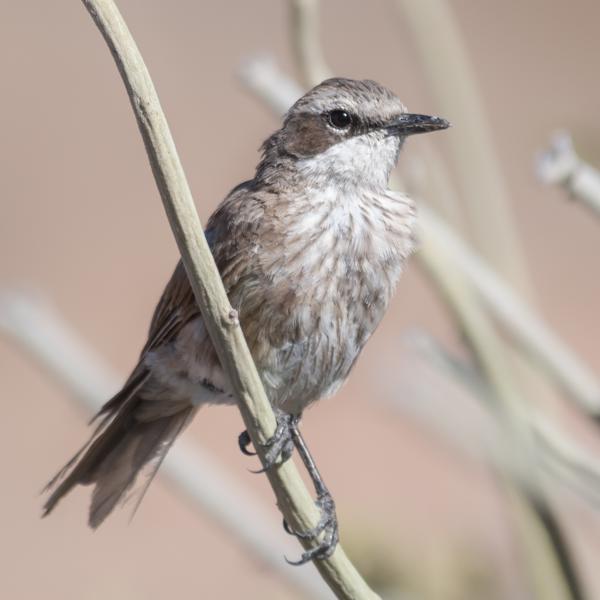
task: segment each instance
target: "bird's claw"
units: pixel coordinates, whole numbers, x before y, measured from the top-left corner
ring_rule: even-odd
[[[334,500],[325,486],[310,454],[298,430],[300,415],[291,415],[276,409],[275,413],[277,425],[274,435],[261,446],[265,449],[263,464],[263,468],[252,473],[263,473],[275,465],[287,461],[291,456],[296,446],[315,486],[317,493],[316,505],[320,511],[319,521],[314,527],[306,531],[294,531],[284,519],[283,525],[286,532],[303,540],[315,540],[316,545],[305,551],[297,561],[292,561],[285,559],[290,565],[302,565],[312,560],[320,560],[325,559],[332,555],[339,541],[338,525]],[[240,434],[238,441],[240,449],[245,455],[255,455],[247,449],[251,442],[250,435],[245,431]]]
[[[316,539],[323,533],[323,537],[316,546],[304,552],[298,561],[291,561],[285,557],[287,563],[298,567],[314,559],[321,560],[330,557],[333,553],[339,541],[339,532],[334,500],[329,492],[325,491],[319,495],[315,503],[320,510],[320,517],[318,522],[312,529],[305,531],[294,531],[285,520],[283,524],[285,531],[289,534],[302,539]]]
[[[249,450],[248,451],[248,446],[252,443],[251,439],[247,431],[245,430],[238,436],[238,443],[240,450],[244,455],[249,456],[253,456],[257,453]]]
[[[276,414],[277,427],[272,437],[263,444],[263,448],[266,448],[263,467],[259,470],[251,471],[254,473],[263,473],[278,463],[278,457],[281,456],[281,463],[287,461],[291,456],[293,452],[294,446],[292,431],[292,424],[295,417],[279,410]],[[254,455],[257,454],[246,449],[251,442],[248,432],[245,431],[240,434],[238,441],[239,447],[243,454],[248,455]]]

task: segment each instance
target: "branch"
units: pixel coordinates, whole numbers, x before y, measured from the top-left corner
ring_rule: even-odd
[[[530,281],[510,206],[508,190],[495,152],[492,133],[468,54],[453,12],[452,3],[447,0],[430,0],[419,2],[408,0],[395,0],[413,34],[414,43],[420,58],[420,64],[441,113],[453,123],[455,133],[451,132],[445,138],[450,151],[448,155],[456,175],[475,247],[524,297],[531,297]]]
[[[386,403],[408,416],[473,460],[482,461],[496,470],[519,472],[526,457],[519,455],[517,465],[510,464],[510,458],[502,449],[506,443],[499,423],[491,409],[491,400],[483,400],[492,393],[489,384],[473,366],[449,352],[435,339],[422,330],[416,330],[403,336],[403,343],[409,351],[401,357],[403,371],[397,375],[402,378],[404,386],[399,389],[396,382],[386,393]],[[543,409],[530,409],[523,413],[532,432],[535,452],[525,470],[535,472],[541,469],[549,484],[563,486],[595,510],[600,509],[600,466],[595,456],[544,415]],[[454,409],[448,412],[448,406]]]
[[[197,302],[222,366],[238,400],[238,405],[248,431],[261,460],[265,464],[265,450],[263,445],[275,432],[275,418],[240,327],[236,312],[231,308],[217,269],[205,239],[188,184],[156,92],[147,69],[132,37],[113,0],[82,0],[101,32],[112,54],[125,84],[149,158],[153,173]],[[267,473],[281,510],[286,520],[294,530],[304,531],[314,527],[318,520],[318,512],[292,460],[270,470]],[[377,598],[362,579],[339,545],[330,558],[315,561],[315,565],[334,593],[340,598]],[[312,540],[306,539],[301,542],[308,548]]]
[[[493,393],[483,399],[491,399],[496,416],[504,434],[504,452],[512,469],[499,471],[498,476],[508,501],[528,566],[528,573],[537,596],[546,600],[579,600],[581,596],[568,545],[550,506],[539,473],[531,467],[537,454],[530,424],[530,410],[515,382],[505,346],[473,291],[459,271],[454,268],[438,238],[429,231],[421,238],[420,258],[464,334]],[[546,527],[551,522],[553,529]]]
[[[539,179],[547,184],[556,184],[562,186],[572,197],[581,201],[595,212],[596,216],[600,216],[600,171],[580,159],[573,147],[571,136],[566,132],[559,132],[552,137],[550,147],[537,157],[536,171]]]
[[[319,0],[291,0],[289,7],[291,11],[290,18],[290,23],[292,31],[291,41],[297,64],[302,66],[301,77],[304,85],[309,88],[332,76],[322,53],[319,38]]]
[[[600,383],[593,372],[544,322],[527,303],[520,298],[502,278],[431,210],[422,204],[418,209],[423,229],[427,234],[436,238],[455,268],[461,271],[480,299],[498,320],[519,348],[585,412],[597,418],[600,414]]]

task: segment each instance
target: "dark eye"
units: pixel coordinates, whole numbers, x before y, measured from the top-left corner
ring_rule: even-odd
[[[330,125],[337,129],[346,129],[353,123],[353,118],[351,114],[344,110],[339,109],[331,111],[327,114],[327,118]]]

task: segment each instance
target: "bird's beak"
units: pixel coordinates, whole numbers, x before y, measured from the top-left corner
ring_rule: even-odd
[[[445,129],[451,126],[447,120],[439,117],[416,114],[405,113],[397,117],[383,127],[390,135],[405,136]]]

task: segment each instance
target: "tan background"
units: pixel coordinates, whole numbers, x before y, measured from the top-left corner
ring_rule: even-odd
[[[0,285],[39,290],[94,348],[125,377],[143,343],[150,314],[177,257],[126,96],[106,48],[80,2],[3,2],[0,24]],[[82,414],[64,391],[7,340],[0,340],[1,419],[0,424],[0,597],[64,599],[129,598],[292,598],[291,588],[243,552],[232,537],[182,503],[158,479],[130,526],[127,510],[119,512],[94,534],[86,528],[87,489],[68,497],[49,520],[40,520],[40,487],[88,435]],[[484,467],[462,460],[446,446],[378,401],[394,387],[400,334],[408,327],[424,327],[453,345],[456,341],[450,323],[420,272],[413,265],[403,280],[389,314],[340,394],[306,414],[304,431],[338,503],[343,540],[377,549],[366,553],[397,566],[400,578],[423,577],[433,586],[455,567],[467,569],[466,577],[497,580],[506,597],[522,598],[517,553],[500,498]],[[600,371],[597,256],[600,249],[600,224],[558,191],[540,186],[533,173],[533,156],[558,126],[570,128],[584,156],[600,165],[599,3],[540,0],[498,2],[452,1],[475,68],[544,316],[596,371]],[[209,2],[120,0],[120,6],[145,57],[160,94],[203,220],[233,185],[252,175],[259,144],[279,121],[245,91],[235,75],[241,60],[260,51],[271,54],[290,71],[286,3],[271,0]],[[376,79],[394,89],[414,112],[436,112],[406,27],[389,1],[329,0],[323,7],[324,46],[336,74]],[[246,472],[254,463],[239,454],[234,440],[243,426],[236,410],[212,409],[203,413],[184,436],[199,440],[271,509],[274,501],[265,479]],[[578,545],[589,587],[594,580],[592,546]],[[600,533],[593,520],[589,520],[589,538]],[[420,140],[410,141],[405,152],[418,151]],[[279,514],[272,508],[273,529],[279,527]]]

